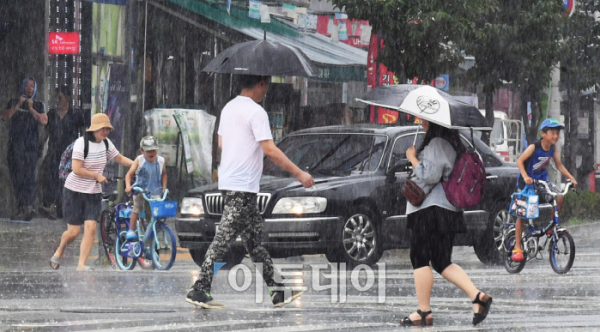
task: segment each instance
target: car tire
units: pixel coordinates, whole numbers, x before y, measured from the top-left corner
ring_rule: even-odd
[[[382,244],[381,242],[379,222],[372,210],[365,206],[356,206],[352,211],[344,220],[341,231],[341,238],[338,244],[337,248],[333,248],[326,252],[326,258],[331,262],[346,262],[349,269],[359,265],[363,264],[371,266],[377,263],[382,255]]]
[[[245,256],[245,250],[241,250],[232,248],[231,247],[221,261],[228,263],[220,269],[229,269],[241,263]],[[190,249],[189,251],[192,258],[195,263],[200,267],[201,267],[204,261],[205,257],[208,247],[201,249]]]
[[[503,264],[503,251],[502,244],[508,229],[504,226],[508,222],[515,222],[515,219],[508,212],[509,203],[505,202],[496,205],[489,216],[487,228],[478,239],[475,239],[473,245],[476,255],[481,262],[488,265],[498,265]]]
[[[205,248],[201,249],[189,249],[189,252],[195,264],[198,264],[196,265],[201,266],[203,264],[206,253],[208,248]]]

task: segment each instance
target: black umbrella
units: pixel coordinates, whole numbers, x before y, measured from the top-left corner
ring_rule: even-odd
[[[213,73],[222,73],[267,76],[302,76],[306,77],[318,75],[318,70],[312,62],[302,51],[295,47],[277,42],[264,40],[255,40],[234,45],[228,48],[216,56],[202,71]]]
[[[424,85],[420,85],[400,84],[402,85],[390,85],[377,87],[368,93],[362,98],[357,98],[357,100],[370,105],[396,110],[407,113],[436,124],[453,129],[461,129],[467,127],[479,130],[492,130],[487,124],[485,119],[477,107],[463,102],[444,92],[431,86]]]

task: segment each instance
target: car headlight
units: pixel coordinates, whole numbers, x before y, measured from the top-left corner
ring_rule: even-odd
[[[297,215],[315,213],[319,213],[324,211],[327,205],[327,199],[322,197],[286,197],[288,198],[283,198],[278,201],[275,206],[272,213],[275,214],[295,214]]]
[[[180,213],[183,214],[189,214],[195,216],[200,216],[204,214],[204,211],[202,202],[202,198],[188,197],[182,199],[181,209]]]

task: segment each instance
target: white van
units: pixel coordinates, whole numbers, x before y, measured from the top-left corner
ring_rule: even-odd
[[[491,133],[490,140],[490,148],[494,151],[506,161],[509,162],[515,162],[521,153],[523,144],[522,140],[523,134],[523,126],[521,120],[516,120],[508,119],[507,114],[501,111],[494,111],[494,126]],[[485,109],[480,109],[481,114],[485,116]]]

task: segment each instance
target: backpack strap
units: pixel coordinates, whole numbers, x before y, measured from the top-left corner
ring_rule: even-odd
[[[105,150],[108,158],[109,150],[109,144],[107,139],[104,139],[103,141],[105,145],[105,149],[106,148]]]
[[[84,159],[86,159],[88,155],[89,149],[89,142],[88,138],[84,136],[83,138],[84,140]]]

